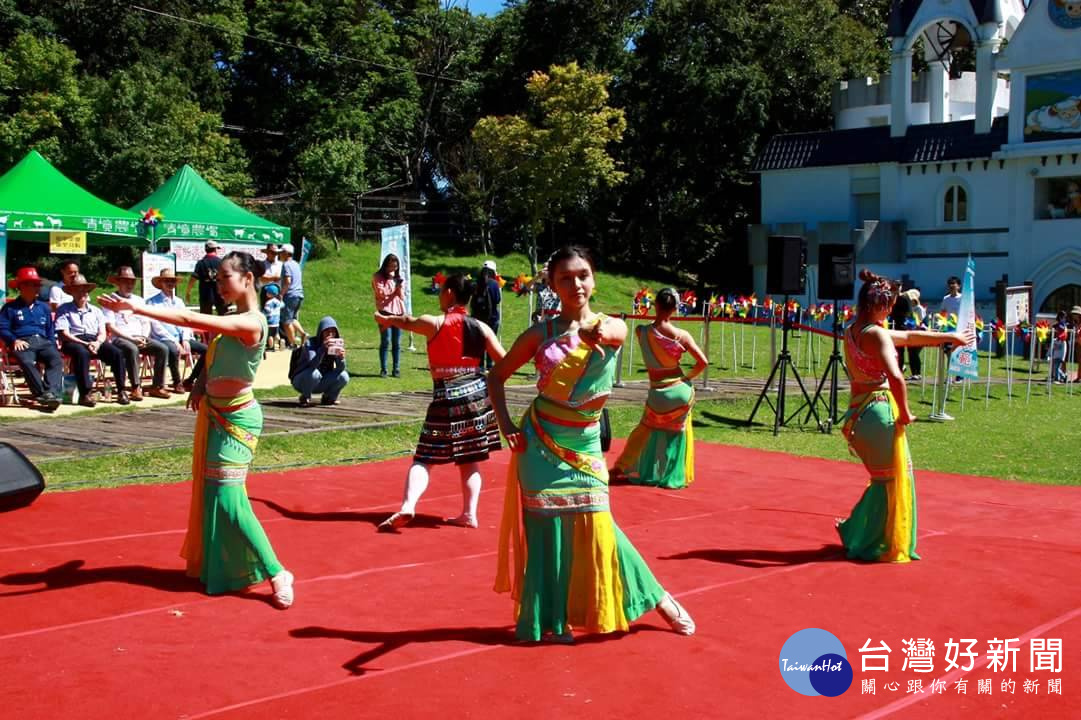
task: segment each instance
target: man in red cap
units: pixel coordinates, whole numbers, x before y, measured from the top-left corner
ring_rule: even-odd
[[[22,267],[9,283],[9,287],[18,288],[19,297],[5,304],[0,311],[0,338],[11,351],[22,371],[31,393],[45,412],[54,412],[61,403],[63,361],[56,344],[55,328],[51,309],[48,303],[39,299],[42,281],[35,267]],[[39,361],[45,368],[44,379],[39,373],[36,365]]]

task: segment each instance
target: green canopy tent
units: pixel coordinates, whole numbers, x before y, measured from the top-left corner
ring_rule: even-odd
[[[49,242],[51,232],[86,232],[88,245],[144,245],[147,241],[140,236],[139,216],[102,200],[82,188],[65,176],[36,151],[30,151],[23,159],[0,178],[0,225],[6,225],[9,239]]]
[[[276,224],[238,206],[207,183],[193,168],[186,164],[157,190],[131,209],[140,215],[151,208],[159,209],[163,218],[152,230],[152,242],[167,239],[197,242],[212,240],[225,244],[265,245],[290,242],[290,229]]]

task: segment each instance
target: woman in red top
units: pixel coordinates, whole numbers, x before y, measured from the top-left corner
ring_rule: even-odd
[[[383,315],[404,316],[405,312],[403,279],[400,272],[400,261],[394,253],[388,253],[383,260],[379,270],[372,277],[372,287],[374,295],[376,311]],[[393,377],[400,377],[400,327],[380,324],[380,353],[381,377],[387,377],[387,355],[388,345],[391,346],[393,363],[392,368]]]
[[[433,399],[429,406],[411,467],[408,472],[404,499],[400,509],[378,526],[380,531],[393,531],[409,523],[414,517],[417,502],[429,484],[430,465],[452,463],[459,466],[463,495],[463,514],[446,521],[464,527],[477,527],[477,505],[482,482],[478,463],[487,459],[489,452],[500,448],[498,431],[480,364],[486,352],[498,361],[506,354],[491,328],[467,316],[465,308],[473,291],[473,283],[460,273],[448,277],[440,292],[439,301],[443,314],[439,316],[423,315],[417,318],[376,313],[375,318],[381,328],[403,329],[426,336],[430,370],[433,378]]]

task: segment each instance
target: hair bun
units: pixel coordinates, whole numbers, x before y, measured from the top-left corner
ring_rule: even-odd
[[[873,282],[879,279],[879,276],[872,272],[867,268],[862,268],[859,273],[859,279],[865,282]]]

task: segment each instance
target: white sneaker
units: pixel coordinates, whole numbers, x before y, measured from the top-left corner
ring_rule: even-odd
[[[273,591],[272,600],[273,604],[280,609],[287,609],[294,603],[294,590],[293,590],[294,578],[293,573],[284,570],[270,579]]]
[[[944,412],[930,414],[929,418],[931,421],[940,422],[954,421],[956,419],[954,417]]]

